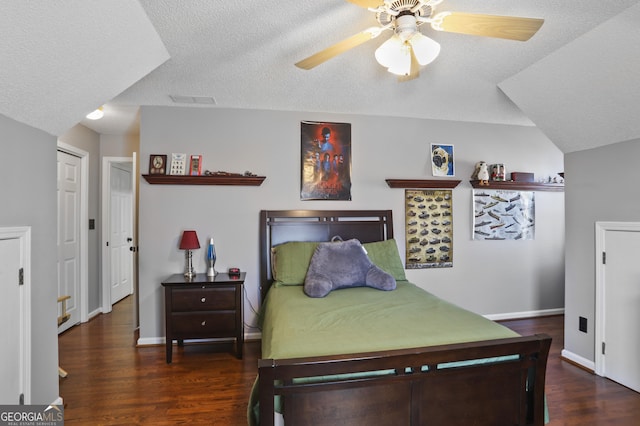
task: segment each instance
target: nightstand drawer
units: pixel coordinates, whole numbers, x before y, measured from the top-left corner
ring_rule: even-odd
[[[178,312],[207,311],[210,310],[232,310],[236,308],[236,286],[232,287],[210,288],[192,289],[173,289],[172,294],[172,312]]]
[[[230,337],[234,337],[236,330],[235,325],[236,311],[221,311],[219,312],[187,313],[175,313],[171,315],[172,319],[174,339],[183,338]]]

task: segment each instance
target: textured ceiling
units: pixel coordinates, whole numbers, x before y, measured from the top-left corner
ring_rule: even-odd
[[[293,63],[377,23],[373,13],[343,0],[304,2],[294,0],[226,2],[203,0],[143,0],[138,4],[130,1],[147,15],[122,11],[122,16],[110,12],[91,17],[90,25],[109,30],[109,36],[88,52],[82,35],[64,42],[68,47],[47,46],[53,53],[57,49],[69,54],[66,61],[82,69],[92,64],[96,55],[113,57],[105,74],[128,81],[128,88],[103,90],[104,75],[86,75],[70,90],[75,96],[52,92],[50,79],[45,78],[36,84],[40,94],[38,101],[53,109],[72,104],[76,122],[89,110],[106,101],[105,111],[120,112],[120,118],[106,117],[98,122],[82,122],[100,133],[122,133],[134,127],[137,107],[141,105],[176,105],[170,95],[213,97],[216,105],[184,105],[199,108],[241,108],[363,114],[538,126],[563,150],[574,150],[573,146],[562,146],[565,129],[553,117],[561,116],[570,107],[579,118],[583,100],[576,96],[573,104],[558,104],[550,98],[533,101],[547,81],[552,86],[559,85],[556,68],[575,64],[574,59],[583,60],[581,40],[589,41],[591,31],[598,31],[593,37],[606,40],[610,35],[606,23],[613,18],[623,19],[637,0],[567,2],[562,0],[445,0],[435,9],[491,14],[545,18],[545,24],[527,43],[438,32],[424,25],[422,32],[440,43],[443,49],[436,61],[422,69],[419,79],[401,83],[374,61],[374,50],[388,37],[386,33],[309,71],[298,69]],[[154,68],[165,59],[159,55],[154,65],[142,51],[123,60],[116,53],[140,42],[140,34],[150,23],[169,53],[170,59]],[[69,2],[49,7],[49,21],[44,17],[28,24],[45,28],[51,41],[65,29],[54,22],[62,22],[76,10],[104,2]],[[609,44],[608,64],[594,59],[589,65],[595,77],[608,73],[614,63],[628,65],[626,48]],[[0,32],[4,43],[23,42],[17,34],[25,26],[0,17],[0,25],[10,25],[11,29]],[[571,90],[584,93],[603,82],[577,79]],[[0,93],[6,93],[2,84],[20,87],[34,82],[24,81],[17,72],[9,82],[0,81]],[[610,78],[605,89],[615,94],[624,89],[624,83]],[[30,21],[30,2],[15,2],[13,8],[20,9],[26,21]],[[627,99],[636,105],[614,105],[609,112],[637,110],[637,100]],[[70,67],[47,68],[49,76],[60,78]],[[132,68],[149,72],[142,78],[123,78]],[[0,95],[0,113],[25,122],[4,108],[6,99]],[[534,85],[535,76],[526,72],[538,65],[543,76]],[[34,95],[23,87],[24,94],[16,93],[9,101],[22,102],[22,96]],[[140,28],[123,28],[122,21],[140,23]],[[640,27],[636,13],[627,18],[635,28]],[[640,74],[640,66],[636,63],[627,75]],[[27,102],[23,108],[27,113],[32,106]],[[618,140],[600,141],[595,144],[613,143]]]
[[[135,2],[107,2],[95,0],[58,2],[40,1],[4,1],[0,15],[0,57],[2,61],[0,68],[0,114],[56,135],[63,133],[78,122],[86,114],[123,91],[169,58],[168,53],[141,6]]]
[[[566,45],[509,79],[500,84],[500,88],[524,111],[551,140],[565,152],[570,152],[640,138],[640,121],[637,116],[640,103],[640,3]]]

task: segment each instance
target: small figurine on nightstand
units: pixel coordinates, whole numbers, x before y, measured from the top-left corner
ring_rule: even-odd
[[[489,185],[489,173],[487,164],[483,161],[481,161],[476,164],[475,170],[472,176],[472,180],[478,180],[480,186],[485,186]]]

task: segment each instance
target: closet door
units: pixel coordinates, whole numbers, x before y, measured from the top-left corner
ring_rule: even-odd
[[[607,230],[605,234],[604,289],[604,321],[603,328],[604,332],[603,341],[600,348],[603,353],[605,376],[640,393],[640,264],[638,260],[640,256],[640,231]]]

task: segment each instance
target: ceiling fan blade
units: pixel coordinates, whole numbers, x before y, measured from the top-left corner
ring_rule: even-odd
[[[514,40],[525,41],[531,38],[543,24],[544,19],[477,14],[454,12],[441,12],[432,19],[432,27],[437,30],[458,33]]]
[[[300,68],[308,70],[313,68],[344,52],[358,46],[363,43],[376,37],[380,34],[380,28],[373,27],[354,35],[337,43],[298,62],[295,65]]]
[[[349,2],[361,7],[366,8],[376,8],[382,4],[383,4],[383,0],[346,0]]]

